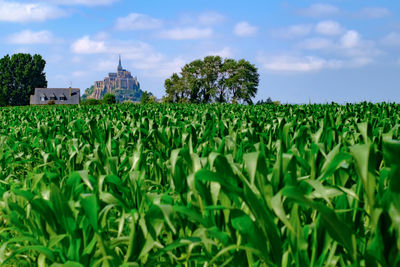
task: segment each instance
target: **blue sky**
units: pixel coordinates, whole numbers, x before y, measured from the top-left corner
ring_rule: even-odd
[[[101,80],[110,72],[116,72],[119,53],[122,57],[122,65],[138,78],[142,88],[161,98],[164,93],[163,83],[165,79],[191,61],[209,55],[216,55],[238,59],[245,58],[258,67],[260,75],[260,85],[256,100],[270,97],[283,103],[331,102],[388,101],[400,102],[400,1],[340,0],[325,1],[207,0],[190,1],[176,0],[149,0],[145,1],[123,0],[0,0],[0,56],[21,52],[41,54],[47,62],[46,70],[49,87],[79,87],[82,91],[92,85],[94,81]]]

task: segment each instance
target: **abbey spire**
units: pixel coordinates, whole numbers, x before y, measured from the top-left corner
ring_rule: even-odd
[[[123,70],[121,62],[121,55],[119,55],[119,60],[118,71],[122,71]]]
[[[122,67],[121,59],[121,55],[119,55],[118,71],[114,73],[115,72],[108,73],[108,76],[101,81],[94,81],[94,89],[89,98],[100,99],[107,93],[111,93],[115,95],[116,99],[120,102],[128,100],[133,101],[139,101],[142,93],[140,89],[140,85],[136,77],[132,77],[132,73]]]

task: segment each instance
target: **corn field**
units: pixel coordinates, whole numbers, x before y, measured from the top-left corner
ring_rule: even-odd
[[[15,107],[0,109],[0,266],[11,266],[248,266],[400,266],[400,140],[400,105],[386,103],[378,104],[362,103],[353,105],[267,105],[257,106],[221,105],[128,105]]]

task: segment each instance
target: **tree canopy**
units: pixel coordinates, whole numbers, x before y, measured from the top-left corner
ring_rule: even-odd
[[[29,54],[19,53],[11,56],[7,55],[0,59],[0,106],[13,105],[28,105],[30,100],[30,95],[33,95],[35,87],[42,88],[48,87],[44,69],[46,62],[41,56],[36,54],[33,56]]]
[[[175,73],[165,81],[164,85],[166,90],[166,95],[163,101],[170,102],[210,103],[213,102],[223,103],[230,102],[235,103],[242,102],[250,104],[255,96],[257,92],[259,81],[259,75],[255,66],[249,62],[243,59],[237,61],[233,59],[223,59],[219,56],[208,56],[201,60],[196,60],[184,66],[179,74]]]
[[[147,104],[154,103],[156,102],[155,98],[150,92],[144,91],[143,92],[143,93],[141,97],[140,102],[142,104]]]
[[[101,103],[102,102],[104,104],[114,104],[116,103],[116,99],[115,95],[110,93],[106,93],[102,99]]]

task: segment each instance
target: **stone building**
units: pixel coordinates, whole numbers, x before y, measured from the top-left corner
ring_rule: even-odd
[[[35,88],[35,94],[30,96],[30,105],[39,105],[48,104],[49,101],[53,100],[57,104],[80,104],[80,88]]]
[[[133,77],[130,72],[123,68],[121,62],[121,57],[119,57],[119,64],[116,73],[109,73],[107,77],[102,81],[95,81],[93,93],[88,96],[88,98],[101,99],[107,93],[111,93],[115,95],[117,100],[120,102],[127,100],[133,101],[139,99],[142,93],[140,89],[140,85],[136,77]]]

